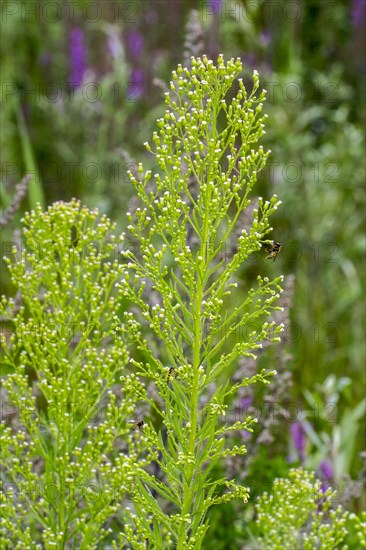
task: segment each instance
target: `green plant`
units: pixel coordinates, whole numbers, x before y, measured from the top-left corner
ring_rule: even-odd
[[[121,289],[124,296],[140,308],[141,317],[126,312],[126,331],[136,342],[144,360],[133,361],[140,375],[153,381],[165,405],[157,411],[166,430],[166,442],[159,431],[156,438],[159,468],[165,475],[164,485],[158,487],[153,476],[136,471],[139,489],[135,518],[136,530],[156,548],[162,548],[161,526],[165,525],[172,538],[165,541],[166,547],[174,541],[178,549],[200,547],[208,526],[205,515],[212,505],[238,498],[247,501],[248,489],[226,479],[212,479],[212,470],[224,456],[245,453],[245,445],[225,449],[225,435],[233,430],[249,429],[254,420],[249,417],[230,426],[221,421],[228,404],[238,389],[259,380],[266,383],[270,373],[263,372],[230,386],[226,373],[242,355],[254,357],[253,351],[261,346],[261,340],[275,336],[283,327],[263,321],[273,310],[280,291],[280,277],[271,282],[258,276],[258,289],[251,289],[244,300],[231,296],[236,285],[234,276],[251,253],[261,249],[263,239],[271,230],[267,217],[277,208],[278,202],[275,197],[268,201],[259,200],[259,207],[253,211],[253,220],[249,232],[237,228],[240,215],[250,204],[249,196],[268,155],[261,146],[253,148],[263,133],[264,118],[261,114],[265,92],[255,95],[260,85],[255,71],[253,90],[249,96],[240,78],[238,92],[229,104],[225,99],[242,67],[239,60],[230,60],[226,65],[220,55],[217,67],[205,57],[192,60],[192,70],[180,67],[173,74],[170,93],[166,94],[167,111],[158,124],[160,131],[153,134],[154,148],[146,143],[148,151],[153,151],[163,176],[146,171],[139,165],[139,177],[130,176],[142,204],[128,228],[140,247],[139,255],[125,250],[128,263]],[[239,234],[235,255],[226,263],[221,252],[236,230]],[[148,490],[149,486],[170,502],[173,512],[167,516]],[[232,345],[232,337],[255,320],[257,325],[246,340]],[[144,288],[155,290],[157,302],[152,306]],[[207,391],[212,383],[217,385],[212,396]],[[154,333],[154,343],[146,335],[146,329]],[[144,511],[148,511],[153,519],[151,525]],[[167,384],[168,371],[175,374]]]
[[[259,498],[256,506],[257,512],[257,526],[260,534],[257,540],[256,548],[279,550],[294,550],[298,549],[311,550],[317,549],[326,550],[335,550],[346,539],[347,531],[346,525],[348,514],[341,506],[333,508],[333,501],[336,496],[336,491],[329,489],[323,492],[320,481],[315,479],[315,474],[299,468],[290,470],[288,479],[275,479],[272,494],[265,493]]]
[[[130,432],[124,420],[134,411],[137,400],[145,394],[137,380],[121,378],[124,387],[114,388],[128,359],[125,343],[121,340],[115,318],[119,307],[113,295],[115,283],[122,271],[117,258],[110,258],[117,243],[110,234],[113,225],[103,216],[98,222],[98,212],[81,207],[77,200],[68,204],[56,203],[45,212],[39,207],[24,218],[24,245],[20,257],[8,262],[13,283],[22,294],[22,306],[16,313],[14,300],[2,298],[1,314],[9,320],[5,323],[2,363],[3,371],[7,373],[3,380],[4,420],[1,425],[2,501],[1,537],[5,548],[70,548],[70,544],[80,549],[95,548],[106,535],[105,520],[118,509],[117,504],[131,488],[128,460],[140,461],[138,447],[132,440],[129,458],[113,452],[120,437]]]
[[[13,335],[3,343],[7,374],[4,384],[10,402],[19,409],[19,430],[7,424],[1,425],[5,483],[10,482],[10,491],[5,491],[3,530],[4,540],[16,547],[44,548],[98,548],[104,538],[120,549],[128,542],[133,549],[160,548],[199,549],[208,528],[207,512],[211,506],[238,498],[246,503],[250,490],[225,477],[214,478],[214,469],[225,456],[245,454],[245,445],[225,447],[226,435],[236,430],[251,430],[255,419],[248,417],[234,423],[225,423],[225,410],[239,389],[259,381],[266,384],[275,371],[262,372],[231,384],[227,374],[241,356],[252,357],[265,338],[275,342],[283,325],[264,320],[276,309],[282,277],[272,280],[258,276],[258,286],[241,299],[236,278],[242,263],[262,246],[271,229],[268,219],[279,203],[275,196],[267,202],[260,198],[248,231],[240,227],[240,216],[249,205],[252,189],[269,153],[255,146],[264,132],[262,109],[265,92],[258,93],[259,77],[254,71],[254,87],[249,95],[240,78],[236,94],[229,102],[227,94],[243,68],[238,59],[225,63],[221,55],[216,66],[205,57],[193,59],[191,70],[178,67],[165,99],[169,108],[153,136],[155,158],[161,174],[153,174],[139,166],[138,177],[129,173],[143,207],[130,214],[129,232],[139,246],[138,253],[123,249],[124,265],[109,256],[124,239],[111,237],[112,223],[76,202],[55,204],[44,214],[40,208],[25,217],[24,251],[20,259],[8,260],[13,282],[22,295],[23,306],[15,313],[12,300],[3,299],[3,312],[13,325]],[[135,414],[139,401],[145,405],[145,418],[139,418],[133,433],[126,426],[126,417]],[[81,488],[88,480],[101,486],[101,497],[89,500]],[[43,487],[53,483],[58,491],[54,498],[36,495],[34,487],[40,479]],[[231,238],[237,250],[228,260],[221,252]],[[107,523],[118,519],[118,537],[108,533]],[[127,370],[126,337],[134,346]],[[245,340],[237,337],[242,328],[253,327]],[[117,441],[124,441],[123,452],[116,452]],[[17,493],[18,489],[27,505],[22,508]],[[131,507],[122,505],[123,496],[130,499]],[[135,305],[123,313],[126,302]],[[158,467],[158,473],[151,468],[152,460]],[[69,330],[76,326],[76,338]]]
[[[362,546],[360,547],[365,547],[366,545],[366,511],[361,511],[360,515],[352,514],[349,516],[354,528],[357,539],[357,542]]]

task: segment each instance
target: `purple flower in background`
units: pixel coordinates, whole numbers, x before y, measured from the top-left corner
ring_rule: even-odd
[[[306,434],[303,426],[301,422],[297,421],[291,425],[290,430],[291,434],[292,442],[298,454],[300,461],[303,462],[305,458],[305,454]]]
[[[217,14],[219,13],[221,6],[221,0],[210,0],[209,2],[209,6],[212,13]]]
[[[326,480],[332,480],[334,475],[332,464],[328,461],[322,461],[319,466],[319,469]]]
[[[244,56],[244,61],[246,65],[250,68],[254,68],[258,67],[258,60],[257,56],[253,53],[249,53]]]
[[[354,27],[361,27],[365,18],[365,16],[366,0],[353,0],[352,4],[351,13],[351,17],[352,23]]]
[[[84,34],[82,29],[78,27],[75,28],[70,31],[70,75],[69,82],[72,87],[75,88],[79,87],[83,80],[86,67],[85,62],[85,53]]]
[[[262,43],[264,46],[268,46],[272,41],[273,36],[271,31],[269,29],[265,29],[261,32],[260,37],[260,39]]]
[[[240,400],[240,412],[243,413],[247,413],[247,411],[253,400],[252,397],[248,396],[246,397],[242,397]]]
[[[241,430],[240,433],[242,437],[244,440],[248,440],[252,438],[253,436],[252,432],[250,432],[246,430]]]
[[[329,482],[333,480],[334,476],[333,468],[331,463],[328,461],[322,461],[319,465],[319,469],[324,479],[323,478],[321,489],[323,493],[329,488],[330,484]]]
[[[140,32],[133,30],[132,30],[128,32],[126,37],[128,46],[131,52],[132,57],[136,57],[135,58],[139,57],[142,52],[143,48],[143,38]]]
[[[143,70],[139,68],[134,68],[130,75],[130,82],[129,80],[128,90],[127,94],[130,101],[137,100],[143,95],[144,91],[144,80],[145,82]]]

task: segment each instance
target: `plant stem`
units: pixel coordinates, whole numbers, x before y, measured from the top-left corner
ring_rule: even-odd
[[[184,550],[186,539],[186,526],[184,518],[190,512],[190,508],[194,495],[193,480],[195,476],[195,447],[197,427],[198,390],[200,358],[201,334],[201,313],[202,291],[202,284],[199,280],[196,296],[195,310],[193,360],[193,383],[191,401],[191,427],[189,439],[189,453],[190,461],[188,465],[187,481],[185,485],[184,492],[182,510],[182,522],[178,539],[177,550]]]
[[[200,256],[201,258],[197,275],[197,284],[194,317],[194,332],[193,355],[193,381],[191,401],[191,427],[189,441],[189,459],[187,479],[184,490],[182,513],[182,522],[178,539],[177,550],[184,550],[186,546],[186,517],[190,512],[191,507],[195,492],[194,483],[195,475],[197,468],[195,450],[197,428],[198,402],[199,369],[201,362],[201,346],[202,340],[201,311],[204,289],[205,273],[208,267],[206,258],[208,226],[208,208],[206,208],[201,244]],[[208,189],[207,204],[209,204],[211,192]]]

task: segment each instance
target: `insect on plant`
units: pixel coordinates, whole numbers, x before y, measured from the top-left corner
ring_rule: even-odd
[[[281,243],[275,242],[276,241],[272,241],[266,244],[265,245],[265,251],[269,253],[266,257],[266,259],[272,259],[274,262],[280,251],[282,247]]]
[[[144,425],[145,424],[143,420],[139,420],[141,421],[129,421],[133,423],[133,426],[131,427],[131,431],[135,431],[137,429],[142,430],[142,429]]]
[[[169,384],[174,371],[174,367],[170,367],[167,375],[166,383]]]

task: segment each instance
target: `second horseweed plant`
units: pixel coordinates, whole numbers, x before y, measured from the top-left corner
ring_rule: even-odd
[[[140,462],[139,452],[132,447],[129,456],[117,452],[121,438],[130,434],[124,419],[131,415],[144,392],[141,384],[130,377],[120,390],[115,389],[128,358],[125,342],[121,338],[114,319],[119,307],[114,295],[114,287],[123,270],[117,259],[111,262],[110,257],[116,245],[110,232],[114,226],[105,218],[73,201],[69,204],[55,203],[45,213],[39,208],[24,218],[23,245],[18,258],[9,263],[12,281],[21,294],[21,306],[18,310],[13,300],[2,299],[1,318],[6,319],[3,346],[2,367],[5,372],[2,391],[4,400],[0,439],[2,472],[1,515],[1,537],[3,548],[36,549],[96,548],[108,533],[107,521],[120,507],[119,502],[132,489],[132,477],[127,461]]]
[[[263,249],[272,230],[268,220],[279,204],[278,198],[256,199],[252,191],[269,155],[258,142],[264,132],[264,91],[259,91],[258,75],[255,70],[250,94],[239,77],[243,67],[239,60],[224,61],[220,55],[216,65],[205,57],[192,59],[190,68],[178,67],[166,96],[167,109],[147,149],[156,157],[156,171],[145,170],[141,164],[130,176],[141,205],[128,215],[133,251],[124,248],[121,254],[110,256],[124,240],[113,238],[111,222],[77,203],[55,203],[45,214],[39,209],[25,217],[24,249],[20,257],[9,263],[12,279],[22,298],[18,311],[12,300],[3,299],[2,316],[8,320],[10,335],[3,341],[5,372],[4,392],[19,412],[2,424],[1,438],[4,469],[2,537],[11,548],[111,548],[199,550],[209,526],[207,514],[211,506],[234,499],[249,500],[249,488],[217,475],[218,467],[225,457],[246,454],[245,444],[230,446],[228,436],[236,431],[252,431],[255,419],[247,416],[234,423],[225,420],[225,413],[239,389],[256,382],[268,383],[275,371],[259,373],[232,383],[230,377],[242,356],[253,358],[264,340],[276,341],[283,327],[270,319],[281,290],[281,276],[272,280],[258,275],[256,288],[241,290],[240,268],[252,254]],[[242,221],[248,211],[251,223]]]

